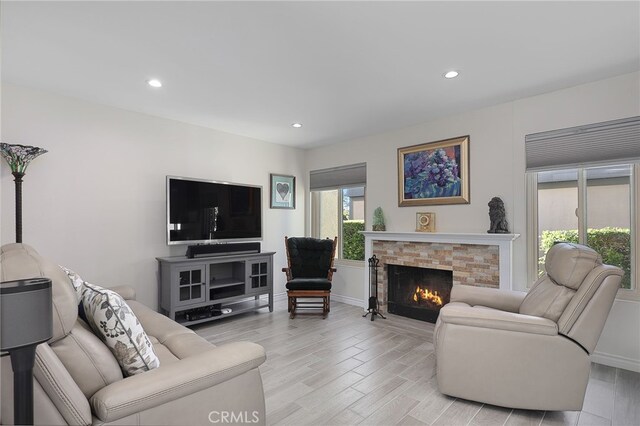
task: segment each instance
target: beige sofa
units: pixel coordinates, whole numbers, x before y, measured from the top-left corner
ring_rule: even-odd
[[[590,371],[590,355],[595,348],[620,284],[623,271],[616,267],[602,264],[600,256],[590,248],[575,244],[560,243],[552,247],[546,257],[546,273],[536,282],[528,293],[511,292],[479,287],[454,286],[451,295],[451,302],[442,308],[434,332],[436,350],[438,386],[441,392],[448,395],[505,407],[544,410],[581,410]]]
[[[78,300],[66,274],[54,263],[41,257],[29,246],[22,244],[9,244],[0,249],[1,263],[0,280],[5,281],[35,277],[47,277],[53,280],[53,337],[48,343],[38,345],[34,370],[34,424],[111,425],[209,425],[224,419],[257,424],[265,424],[265,405],[261,377],[258,368],[265,360],[265,350],[257,344],[246,342],[232,343],[216,347],[193,332],[135,301],[134,290],[129,287],[112,288],[126,299],[148,335],[160,360],[160,368],[125,378],[113,355],[78,316]],[[1,363],[1,424],[13,424],[12,372],[9,357],[3,357]]]

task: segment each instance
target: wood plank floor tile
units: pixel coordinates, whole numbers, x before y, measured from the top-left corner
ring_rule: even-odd
[[[396,376],[381,386],[368,393],[356,403],[350,406],[349,409],[363,417],[369,417],[372,413],[386,404],[397,396],[412,383],[405,379]]]
[[[262,379],[269,381],[273,379],[275,382],[286,380],[288,376],[296,373],[296,371],[302,368],[306,368],[319,361],[319,358],[313,354],[308,354],[306,355],[288,362],[283,363],[279,361],[275,364],[273,359],[268,354],[267,359],[264,365],[269,366],[269,371],[265,372]]]
[[[456,399],[431,425],[438,426],[463,425],[467,425],[480,410],[483,404],[475,402],[460,399]]]
[[[382,342],[380,346],[375,346],[364,350],[358,354],[353,357],[364,362],[367,362],[388,352],[392,349]]]
[[[300,382],[284,388],[281,392],[265,398],[265,400],[267,411],[267,417],[269,417],[270,413],[281,409],[288,404],[295,401],[299,398],[312,392],[314,390]]]
[[[345,409],[336,415],[331,418],[327,420],[326,424],[329,425],[341,426],[343,425],[347,426],[351,425],[355,425],[363,421],[364,419],[363,417],[357,414],[349,409]]]
[[[363,349],[358,348],[354,346],[361,340],[353,336],[349,336],[332,344],[327,344],[323,346],[313,353],[323,359],[331,360],[346,350],[351,350],[351,356],[356,354],[362,352]]]
[[[448,409],[453,403],[455,399],[440,393],[437,389],[437,385],[430,381],[425,384],[430,387],[427,390],[428,393],[424,394],[418,405],[409,413],[409,415],[427,424],[431,424],[437,420],[444,411]]]
[[[483,426],[488,425],[595,425],[640,426],[640,374],[595,364],[592,366],[584,412],[549,412],[506,409],[452,398],[439,393],[435,371],[435,356],[433,342],[433,324],[388,314],[388,320],[362,318],[362,309],[333,301],[331,313],[324,320],[318,315],[300,316],[291,320],[286,310],[286,298],[277,298],[273,314],[264,309],[259,312],[240,315],[193,327],[198,334],[216,345],[245,339],[260,344],[266,349],[267,360],[260,368],[264,386],[267,412],[267,425],[288,424],[298,426],[369,424],[398,424],[418,426],[436,424]]]
[[[349,371],[337,378],[300,398],[296,399],[296,402],[304,408],[311,409],[315,408],[325,403],[326,400],[348,388],[363,379],[363,377],[353,372]]]
[[[588,412],[597,416],[611,420],[613,416],[614,401],[615,393],[615,384],[596,379],[590,379],[587,388],[582,411]]]
[[[320,359],[317,362],[311,365],[310,364],[310,368],[317,370],[323,370],[331,367],[340,363],[345,360],[350,359],[361,352],[363,351],[355,346],[351,346],[336,352],[332,354],[326,354],[318,352],[315,352],[312,354]],[[362,364],[361,360],[358,365]]]
[[[361,392],[366,394],[374,390],[399,376],[391,372],[381,369],[370,375],[365,377],[355,385],[353,387],[357,390]]]
[[[532,410],[526,410],[517,409],[513,410],[505,423],[505,426],[536,426],[540,424],[542,420],[545,413],[544,411]]]
[[[616,377],[616,368],[599,364],[591,363],[590,378],[600,380],[611,383],[615,383]]]
[[[292,386],[303,382],[303,380],[313,375],[313,371],[306,367],[301,368],[293,371],[288,371],[276,380],[264,380],[263,386],[265,398],[270,398],[280,393],[285,392]],[[313,387],[305,385],[313,389]]]
[[[364,376],[367,376],[379,370],[389,366],[389,364],[395,361],[407,353],[396,349],[391,350],[382,355],[365,362],[354,371]],[[409,364],[401,364],[406,368]]]
[[[396,425],[401,426],[424,426],[428,424],[426,423],[425,423],[415,418],[410,415],[408,415],[403,418],[400,422],[396,423]]]
[[[435,369],[436,365],[436,361],[435,354],[431,353],[425,358],[419,361],[415,364],[408,367],[399,375],[413,381],[417,381],[423,379],[429,379],[435,376],[436,372]]]
[[[301,408],[290,415],[275,423],[275,425],[280,426],[297,426],[305,424],[310,424],[307,419],[311,416],[311,411],[305,408]]]
[[[281,421],[285,418],[291,415],[302,408],[299,405],[293,402],[283,405],[283,406],[276,410],[271,411],[267,417],[267,425],[273,425]]]
[[[419,402],[414,399],[403,395],[399,395],[367,417],[363,420],[362,424],[371,425],[392,425],[401,421]]]
[[[583,411],[580,412],[577,425],[580,426],[612,426],[611,420],[607,419]],[[632,425],[623,423],[617,424],[616,422],[615,426],[636,426]]]
[[[315,370],[316,373],[307,378],[302,380],[304,384],[314,388],[318,388],[327,384],[341,376],[347,372],[360,365],[361,361],[351,358],[349,358],[336,365],[320,370]]]
[[[437,378],[433,377],[434,378],[424,378],[417,381],[412,384],[407,390],[402,393],[413,398],[417,400],[422,401],[426,399],[431,397],[434,392],[439,392],[437,385]]]
[[[305,408],[294,413],[280,422],[282,424],[287,424],[298,425],[303,423],[308,424],[327,424],[327,420],[339,414],[343,411],[350,405],[362,397],[361,393],[351,388],[347,388],[337,394],[323,401],[321,405],[314,408]]]
[[[407,352],[401,357],[397,359],[398,362],[404,364],[409,365],[413,365],[419,361],[424,359],[432,353],[434,352],[433,348],[429,349],[426,348],[422,345],[412,349]]]
[[[578,419],[580,412],[574,411],[546,411],[540,426],[573,426],[577,425]]]
[[[507,408],[484,404],[475,416],[469,421],[469,426],[484,426],[503,425],[507,420],[512,411],[511,409]]]
[[[614,411],[612,420],[615,425],[640,425],[640,373],[618,369],[616,377],[615,392]]]

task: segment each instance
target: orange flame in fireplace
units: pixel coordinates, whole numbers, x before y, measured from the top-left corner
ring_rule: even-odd
[[[420,300],[426,300],[440,306],[444,305],[441,297],[437,291],[432,292],[427,289],[423,289],[418,285],[412,299],[416,302]]]

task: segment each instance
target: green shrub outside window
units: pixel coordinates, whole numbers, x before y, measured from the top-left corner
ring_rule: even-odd
[[[343,259],[364,261],[364,235],[358,231],[365,231],[365,225],[363,220],[343,220]]]
[[[621,283],[622,288],[631,289],[631,240],[630,229],[620,228],[607,228],[597,229],[587,229],[587,244],[601,255],[604,263],[617,266],[623,269],[625,273]],[[543,231],[541,236],[540,245],[539,270],[543,270],[545,258],[547,252],[555,242],[566,242],[579,243],[579,235],[577,230],[558,230],[556,231]]]

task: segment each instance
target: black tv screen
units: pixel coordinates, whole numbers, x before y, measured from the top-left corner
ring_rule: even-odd
[[[167,232],[168,244],[202,243],[212,242],[258,240],[262,239],[262,188],[257,186],[233,184],[179,177],[167,176]]]

